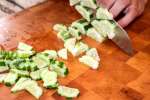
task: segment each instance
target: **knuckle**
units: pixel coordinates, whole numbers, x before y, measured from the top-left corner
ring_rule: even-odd
[[[132,5],[131,8],[134,14],[137,15],[140,13],[137,7],[137,6]]]

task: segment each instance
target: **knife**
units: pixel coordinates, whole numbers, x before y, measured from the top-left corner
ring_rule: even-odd
[[[112,41],[123,50],[123,51],[129,55],[132,55],[133,54],[133,50],[130,37],[129,37],[127,32],[113,19],[113,20],[116,24],[118,26],[116,26],[114,31],[115,35],[113,38],[111,38]],[[99,6],[105,8],[103,5],[99,4],[98,4]],[[98,0],[96,1],[99,3]]]
[[[22,9],[26,9],[25,8],[13,0],[6,0],[9,2],[17,6]]]

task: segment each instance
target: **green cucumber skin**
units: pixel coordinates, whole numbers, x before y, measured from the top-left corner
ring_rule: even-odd
[[[59,85],[57,82],[55,85],[51,85],[46,87],[48,89],[57,89]]]

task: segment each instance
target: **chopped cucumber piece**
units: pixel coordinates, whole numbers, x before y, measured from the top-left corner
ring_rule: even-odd
[[[11,92],[17,92],[22,90],[26,88],[25,87],[24,83],[29,80],[30,80],[32,79],[28,78],[23,77],[19,79],[16,84],[12,87]]]
[[[64,63],[65,62],[61,62],[57,61],[55,63],[50,65],[50,70],[55,71],[58,75],[59,76],[63,77],[67,76],[69,72],[68,73],[68,69]]]
[[[9,74],[5,77],[4,82],[6,86],[10,86],[16,83],[17,79],[18,79],[18,75],[15,73],[9,72],[11,73],[7,73]]]
[[[31,80],[25,83],[25,87],[24,87],[26,91],[27,91],[31,94],[37,99],[41,98],[40,97],[43,93],[43,91],[41,87],[39,87],[36,81]]]
[[[53,71],[45,71],[47,70],[43,71],[41,74],[41,77],[44,83],[43,84],[44,87],[49,88],[56,88],[58,86],[57,77],[57,73]]]
[[[0,60],[0,73],[4,72],[9,70],[9,68],[6,64],[4,60]]]
[[[16,67],[17,69],[27,71],[33,71],[38,69],[35,63],[31,61],[25,61],[27,62],[23,62]]]
[[[41,54],[32,58],[34,63],[36,64],[39,69],[42,68],[47,67],[49,64],[49,58],[44,55]]]
[[[93,18],[93,11],[92,10],[87,8],[80,5],[76,5],[75,8],[81,15],[81,16],[87,20],[88,22],[92,20],[91,19]]]
[[[79,20],[78,20],[72,23],[71,26],[71,27],[75,27],[77,29],[84,35],[86,34],[87,29],[86,28],[89,24],[85,19],[81,19]]]
[[[78,40],[82,39],[81,38],[81,34],[78,29],[71,27],[69,27],[69,30],[70,34]]]
[[[0,73],[5,72],[9,70],[9,67],[7,66],[0,66]]]
[[[100,7],[99,9],[98,7],[96,14],[96,18],[98,19],[111,20],[113,19],[113,15],[110,13],[109,12],[107,9]]]
[[[41,71],[39,70],[35,71],[30,73],[30,77],[34,80],[40,80],[41,79],[40,74]]]
[[[58,56],[62,58],[63,59],[67,60],[68,56],[67,53],[67,49],[65,48],[62,49],[58,51]]]
[[[65,25],[61,24],[57,24],[55,25],[54,25],[53,29],[58,32],[65,31],[67,31],[67,27]]]
[[[86,43],[80,42],[76,43],[76,39],[72,38],[70,39],[68,39],[65,43],[64,45],[66,49],[68,49],[69,52],[74,56],[78,56],[88,50],[88,45],[84,44]]]
[[[36,64],[34,62],[30,62],[30,71],[36,71],[38,69]]]
[[[76,42],[76,38],[71,38],[67,40],[66,40],[64,44],[64,47],[70,52],[72,52],[73,48],[74,49]]]
[[[10,69],[10,72],[12,72],[16,74],[20,77],[28,77],[29,76],[29,72],[27,71],[20,70],[16,69]]]
[[[74,48],[71,53],[72,53],[73,56],[78,56],[83,53],[89,49],[88,45],[82,42],[77,42]]]
[[[81,0],[69,0],[70,4],[70,6],[73,6],[79,3],[80,3]]]
[[[17,67],[22,63],[26,61],[25,59],[21,59],[17,58],[19,59],[15,59],[10,62],[9,63],[10,68],[16,68]]]
[[[49,68],[47,67],[45,67],[38,70],[40,70],[40,74],[41,73],[46,70],[49,71]]]
[[[89,8],[96,9],[97,7],[97,5],[96,0],[81,0],[81,5]]]
[[[17,50],[17,57],[22,58],[28,58],[32,56],[35,52],[33,51],[25,51]]]
[[[92,68],[93,69],[98,69],[99,65],[99,62],[93,58],[89,56],[85,55],[86,56],[83,56],[80,58],[79,59],[80,62],[83,63],[88,66]]]
[[[109,35],[107,34],[114,33],[114,30],[116,26],[117,25],[111,22],[113,21],[103,20],[99,20],[101,21],[95,20],[92,22],[93,27],[99,32],[102,33],[103,37],[107,37]]]
[[[59,33],[58,31],[57,37],[61,39],[62,41],[66,41],[67,39],[71,38],[71,34],[67,31],[60,31]]]
[[[78,96],[80,92],[78,89],[74,88],[67,87],[65,86],[59,86],[57,91],[59,95],[63,96],[67,98],[74,98]]]
[[[0,83],[3,83],[4,81],[4,80],[8,74],[9,73],[3,73],[5,74],[0,74]]]
[[[56,59],[57,57],[57,52],[54,50],[46,50],[41,53],[49,57],[49,59]],[[44,57],[45,58],[43,55],[42,58]],[[47,58],[46,57],[46,59],[47,59]]]
[[[98,61],[100,61],[100,58],[96,49],[97,48],[92,48],[86,52],[86,55],[91,57]]]
[[[87,34],[87,36],[101,43],[106,39],[97,31],[93,28],[89,28],[91,29],[88,29]]]
[[[5,61],[6,60],[0,60],[0,66],[6,66]]]
[[[22,42],[19,42],[18,49],[18,50],[27,51],[31,51],[32,50],[32,46],[29,45]]]
[[[15,59],[17,56],[16,52],[8,51],[0,51],[0,59]]]

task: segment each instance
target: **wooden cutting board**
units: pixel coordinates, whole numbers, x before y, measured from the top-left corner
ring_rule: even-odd
[[[83,40],[91,46],[97,48],[101,58],[101,62],[99,70],[91,70],[86,66],[78,62],[78,58],[75,58],[69,54],[69,58],[68,61],[65,61],[69,69],[69,75],[65,78],[59,78],[60,84],[67,85],[71,87],[79,88],[81,92],[80,96],[76,100],[139,100],[143,98],[148,98],[150,93],[150,88],[139,89],[138,86],[148,87],[150,81],[147,75],[145,75],[150,68],[150,25],[149,21],[150,17],[150,2],[148,5],[144,13],[144,15],[139,18],[132,24],[128,26],[126,30],[127,30],[132,40],[133,45],[134,49],[134,55],[131,57],[127,55],[123,52],[115,45],[109,40],[104,42],[105,43],[100,44],[89,38],[85,37]],[[81,17],[74,9],[70,7],[67,0],[49,0],[49,1],[40,5],[17,14],[0,20],[0,45],[7,50],[14,50],[18,44],[18,42],[22,41],[27,43],[33,46],[37,51],[41,51],[47,49],[53,49],[58,50],[63,48],[63,42],[56,37],[56,33],[52,29],[53,25],[57,23],[63,23],[67,25],[71,24],[71,22]],[[34,97],[25,91],[23,91],[16,93],[11,93],[10,88],[0,84],[0,100],[34,100]],[[55,90],[44,89],[44,95],[39,99],[44,100],[62,100],[65,98],[58,96]],[[135,83],[137,85],[131,85]],[[143,80],[141,80],[141,76]]]

